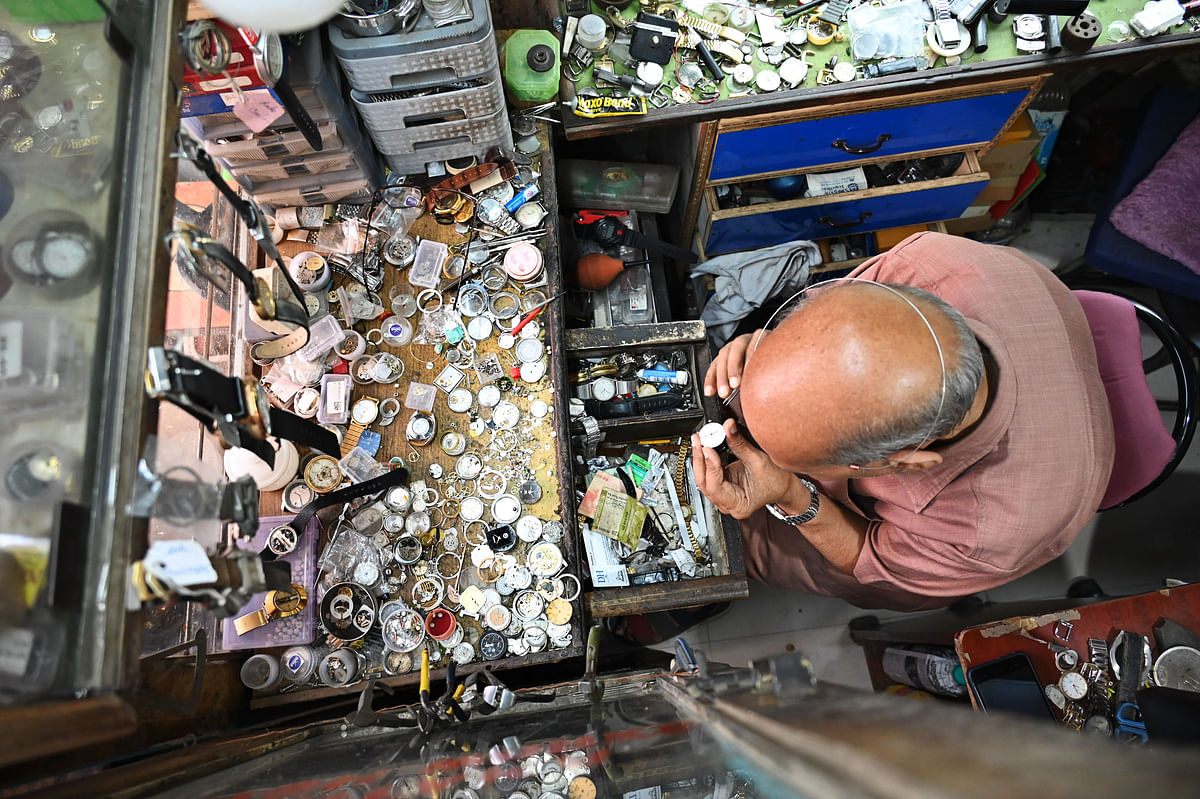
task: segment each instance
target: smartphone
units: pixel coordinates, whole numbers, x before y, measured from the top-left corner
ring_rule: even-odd
[[[969,668],[966,673],[968,685],[979,705],[986,712],[1009,712],[1032,717],[1055,719],[1055,714],[1044,692],[1042,682],[1038,677],[1027,654],[1023,652],[1015,652],[1009,655]]]

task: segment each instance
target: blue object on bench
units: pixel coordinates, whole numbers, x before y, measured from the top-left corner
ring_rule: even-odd
[[[1114,208],[1146,176],[1183,130],[1200,112],[1200,89],[1165,86],[1154,90],[1142,113],[1142,124],[1135,135],[1106,195],[1100,203],[1084,254],[1087,264],[1098,270],[1195,300],[1200,300],[1200,276],[1185,266],[1123,235],[1110,224],[1109,217]],[[1192,213],[1190,208],[1164,207],[1164,213]]]

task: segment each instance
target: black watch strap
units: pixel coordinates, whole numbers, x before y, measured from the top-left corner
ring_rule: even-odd
[[[688,263],[695,263],[699,260],[698,256],[693,252],[659,240],[646,236],[639,232],[623,226],[625,232],[620,234],[622,245],[660,252]]]
[[[300,100],[288,81],[285,67],[284,76],[277,80],[273,88],[284,108],[313,151],[323,151],[323,140],[318,126]]]
[[[269,410],[271,435],[326,453],[334,457],[340,457],[339,443],[336,434],[314,422],[287,411],[272,406]]]
[[[313,501],[304,506],[286,526],[294,532],[297,538],[302,535],[317,512],[327,507],[349,502],[356,498],[382,492],[395,486],[408,483],[409,473],[406,468],[397,468],[379,477],[322,495],[318,495]],[[262,551],[263,559],[272,559],[278,556],[268,548]]]

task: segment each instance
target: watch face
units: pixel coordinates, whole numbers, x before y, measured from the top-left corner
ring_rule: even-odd
[[[1060,688],[1055,684],[1049,684],[1045,686],[1044,693],[1052,705],[1060,710],[1064,709],[1066,705],[1066,697]]]
[[[353,421],[364,425],[368,425],[374,422],[379,413],[379,403],[373,399],[366,398],[358,400],[353,406],[351,413]]]
[[[338,461],[330,456],[323,455],[311,460],[305,469],[304,476],[308,485],[318,492],[323,493],[333,490],[340,484],[342,477]]]
[[[605,377],[600,377],[591,382],[592,395],[594,399],[601,401],[607,401],[613,399],[616,393],[616,387],[615,383],[611,378]]]
[[[516,426],[520,418],[520,411],[518,407],[512,403],[505,401],[496,405],[492,414],[492,420],[498,428],[505,429],[510,429]]]
[[[1079,672],[1066,672],[1062,674],[1059,682],[1059,686],[1065,696],[1069,699],[1077,701],[1085,697],[1088,690],[1088,684],[1085,678]]]

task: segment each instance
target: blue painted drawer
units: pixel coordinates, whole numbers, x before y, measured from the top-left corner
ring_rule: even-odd
[[[1029,93],[1026,88],[1015,91],[850,114],[722,132],[717,136],[708,182],[871,158],[906,155],[917,151],[984,143],[991,141]]]
[[[728,212],[717,211],[710,225],[704,248],[705,256],[752,249],[802,239],[820,239],[959,217],[988,183],[986,174],[980,174],[978,180],[939,185],[924,189],[837,201],[834,196],[826,203],[812,204],[812,200],[772,204],[764,212],[738,216],[725,216]]]

